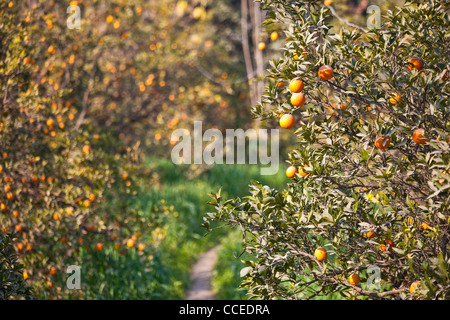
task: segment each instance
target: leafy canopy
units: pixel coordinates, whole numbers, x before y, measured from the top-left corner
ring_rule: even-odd
[[[309,299],[338,292],[347,299],[403,299],[448,299],[450,290],[449,273],[450,254],[449,243],[449,190],[450,186],[449,141],[448,75],[450,62],[448,2],[434,0],[409,2],[384,16],[379,29],[342,28],[337,34],[331,27],[331,10],[320,1],[287,1],[261,0],[261,7],[268,12],[266,24],[281,24],[285,30],[286,42],[278,59],[271,61],[265,93],[251,112],[269,122],[285,113],[293,114],[298,124],[290,131],[297,137],[297,145],[289,155],[289,164],[303,169],[307,176],[296,175],[283,191],[279,191],[254,181],[250,187],[251,197],[226,200],[218,194],[211,195],[216,211],[205,217],[205,228],[212,219],[240,226],[245,236],[246,250],[257,258],[255,262],[249,261],[241,275],[245,276],[242,285],[249,288],[249,295],[266,298]],[[304,81],[305,106],[295,107],[290,102],[291,93],[287,86],[277,86],[280,81],[287,83],[294,77]],[[319,67],[330,65],[334,72],[331,80],[322,80],[318,75]],[[313,254],[318,247],[324,247],[329,255],[325,261],[318,261]],[[354,273],[360,276],[361,283],[354,285],[347,279]],[[413,59],[423,62],[423,69],[415,68],[407,61]],[[416,129],[424,129],[423,134],[412,138]],[[410,286],[417,280],[419,284],[416,290]],[[379,269],[379,283],[375,273]]]

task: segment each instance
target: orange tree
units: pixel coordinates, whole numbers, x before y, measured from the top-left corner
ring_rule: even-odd
[[[2,233],[17,232],[13,245],[21,261],[25,264],[23,276],[36,291],[37,297],[60,297],[65,293],[66,268],[70,265],[78,265],[85,268],[84,279],[92,279],[87,292],[99,292],[102,279],[98,276],[108,256],[119,253],[126,258],[134,250],[142,252],[137,261],[144,259],[145,246],[137,246],[144,239],[138,232],[144,223],[148,227],[153,225],[151,213],[145,219],[132,208],[132,199],[136,196],[135,173],[139,163],[139,150],[135,144],[131,145],[118,134],[117,123],[103,124],[102,104],[109,106],[108,97],[98,94],[103,88],[96,83],[100,80],[103,85],[110,85],[101,74],[101,62],[98,45],[103,43],[96,33],[98,28],[86,25],[84,34],[66,27],[66,10],[69,3],[40,1],[1,2],[0,95],[1,116],[0,124],[1,150],[0,173],[3,184],[0,196],[0,229]],[[122,251],[129,239],[136,241],[136,246],[129,246],[129,251]],[[93,6],[88,13],[94,22],[95,11]],[[91,273],[98,277],[88,277]]]
[[[26,11],[26,4],[20,2],[2,2],[1,7],[0,91],[1,101],[1,126],[0,130],[2,155],[0,166],[1,179],[3,183],[0,198],[1,215],[0,224],[2,233],[15,232],[14,247],[21,260],[25,264],[23,276],[35,288],[38,295],[52,297],[60,295],[65,283],[67,265],[80,263],[80,250],[100,251],[108,245],[113,247],[109,240],[112,232],[118,228],[123,219],[104,208],[105,190],[113,189],[122,194],[126,194],[127,183],[123,177],[124,169],[133,169],[132,151],[114,152],[121,147],[116,143],[112,151],[102,146],[102,137],[91,131],[77,128],[73,103],[69,96],[70,69],[71,61],[66,63],[61,57],[60,51],[49,35],[44,32],[38,38],[34,33],[44,24],[48,30],[57,29],[51,19],[41,20],[41,16],[33,14],[38,4]],[[129,211],[131,222],[133,216]]]
[[[28,299],[32,299],[32,289],[26,285],[25,282],[27,274],[23,275],[23,265],[17,262],[17,255],[11,243],[12,235],[0,233],[0,300],[5,300],[13,296],[15,297],[20,296]]]
[[[251,110],[262,119],[273,119],[284,113],[293,115],[297,123],[291,132],[298,140],[297,146],[289,155],[291,181],[282,192],[255,182],[250,186],[251,195],[247,198],[225,200],[218,194],[213,194],[211,203],[217,210],[205,217],[205,228],[212,219],[240,226],[243,231],[247,251],[256,257],[255,261],[246,261],[247,267],[242,270],[243,286],[249,287],[249,294],[264,298],[307,299],[337,293],[349,299],[448,299],[450,290],[449,267],[450,178],[448,82],[450,46],[447,40],[449,27],[448,2],[435,0],[425,1],[410,1],[384,16],[380,29],[345,28],[335,34],[329,24],[330,9],[318,0],[282,1],[264,0],[260,4],[268,12],[267,23],[277,22],[284,25],[287,39],[282,56],[272,63],[268,78],[277,81],[298,78],[304,82],[304,91],[294,94],[304,94],[306,103],[296,107],[289,101],[293,93],[288,87],[268,86],[260,102]]]

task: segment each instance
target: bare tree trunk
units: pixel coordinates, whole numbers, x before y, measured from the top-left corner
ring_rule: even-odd
[[[256,96],[251,83],[251,80],[255,73],[253,67],[252,58],[250,48],[250,44],[248,35],[249,31],[248,20],[248,0],[241,0],[241,23],[242,43],[244,58],[245,65],[247,74],[247,78],[249,83],[250,94],[250,98],[252,106],[256,105],[257,101],[255,98]],[[249,0],[252,1],[254,0]]]
[[[260,36],[262,29],[262,12],[258,4],[256,4],[254,0],[241,0],[241,22],[242,44],[247,75],[249,86],[249,90],[251,105],[255,106],[261,98],[264,88],[264,83],[261,78],[264,74],[263,53],[258,47]],[[253,124],[254,127],[258,127],[260,122],[259,120],[255,120]],[[250,21],[251,29],[250,31],[248,18],[250,17]]]
[[[259,79],[263,74],[264,70],[263,69],[263,57],[262,50],[258,49],[258,45],[262,28],[262,22],[261,17],[262,19],[261,11],[258,4],[251,0],[252,6],[251,4],[252,13],[251,18],[252,16],[253,33],[254,53],[256,68],[256,78],[257,80],[255,84],[255,93],[258,101],[261,97],[263,92],[263,82]]]

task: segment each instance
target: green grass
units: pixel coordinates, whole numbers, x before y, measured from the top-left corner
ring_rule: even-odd
[[[245,266],[240,260],[249,260],[253,258],[246,252],[242,253],[244,249],[242,239],[242,235],[241,230],[237,229],[232,231],[224,237],[218,250],[218,262],[213,270],[212,287],[217,299],[222,300],[245,300],[247,291],[245,288],[239,288],[242,279],[240,276],[240,270]]]
[[[81,296],[86,299],[182,299],[189,284],[189,274],[191,266],[202,252],[215,245],[230,232],[228,228],[220,228],[206,235],[206,230],[201,227],[206,212],[214,209],[206,203],[210,200],[208,194],[222,189],[222,193],[225,198],[249,195],[248,186],[252,178],[270,186],[282,185],[286,182],[283,167],[277,176],[260,176],[258,166],[244,165],[218,165],[194,175],[195,168],[183,165],[178,166],[167,160],[151,158],[146,161],[146,166],[160,184],[156,184],[146,176],[137,177],[138,193],[131,203],[131,207],[138,212],[142,219],[149,219],[149,230],[140,230],[144,242],[152,241],[151,233],[155,228],[153,224],[156,219],[160,227],[167,230],[164,239],[145,256],[136,250],[127,250],[123,255],[111,245],[101,252],[80,250],[82,261],[82,289],[80,293],[68,292],[67,298],[76,298]],[[229,255],[224,255],[220,257],[224,265],[232,265],[234,261],[226,261]],[[235,286],[236,281],[231,276],[229,285],[223,282],[223,288]]]

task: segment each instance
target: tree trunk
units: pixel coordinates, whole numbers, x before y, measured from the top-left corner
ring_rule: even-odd
[[[255,94],[251,81],[255,73],[253,67],[251,52],[250,47],[249,33],[248,16],[248,0],[241,0],[241,22],[242,44],[243,52],[244,56],[244,60],[247,74],[247,79],[249,83],[250,98],[252,106],[256,105]]]

